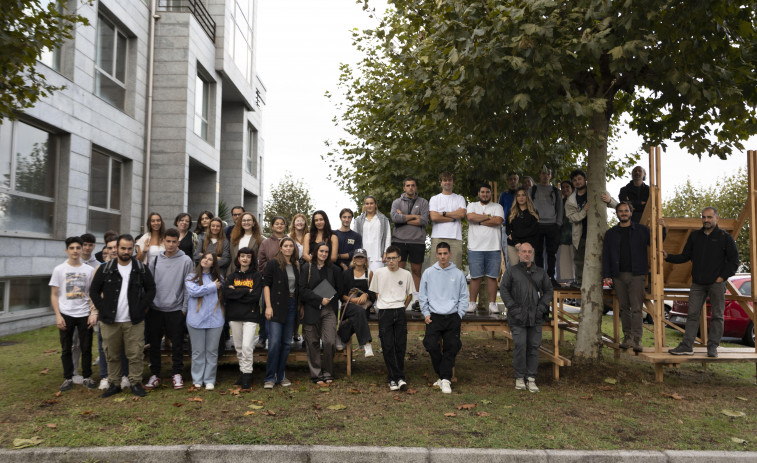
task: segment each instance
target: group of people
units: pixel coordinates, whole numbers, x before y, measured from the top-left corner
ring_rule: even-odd
[[[93,329],[97,328],[102,397],[109,397],[128,387],[137,397],[161,384],[161,347],[172,349],[172,387],[182,389],[185,329],[191,344],[191,374],[194,387],[215,388],[218,355],[230,333],[241,371],[236,384],[243,389],[251,388],[254,348],[268,348],[263,388],[292,385],[286,374],[286,361],[301,324],[311,381],[327,385],[334,380],[333,356],[354,334],[366,357],[374,356],[368,318],[370,310],[376,313],[389,390],[407,389],[404,366],[407,338],[406,309],[420,310],[427,326],[424,342],[443,393],[450,393],[454,360],[461,347],[460,326],[465,313],[475,312],[482,278],[487,277],[490,313],[500,313],[495,296],[499,289],[513,338],[516,389],[539,392],[535,382],[542,325],[549,316],[553,290],[559,278],[580,285],[586,237],[587,189],[586,174],[578,168],[557,188],[551,184],[551,169],[543,167],[537,184],[521,185],[517,173],[508,174],[509,188],[493,203],[491,185],[481,184],[477,202],[468,203],[453,191],[454,177],[449,172],[440,174],[441,192],[428,201],[418,196],[416,179],[405,178],[402,195],[392,203],[390,218],[378,211],[375,197],[367,195],[358,218],[348,207],[339,212],[340,227],[333,231],[325,211],[313,212],[308,229],[306,215],[296,214],[287,233],[287,220],[278,216],[271,219],[271,237],[264,237],[255,215],[238,206],[232,209],[233,224],[228,227],[210,211],[202,212],[193,232],[191,215],[181,212],[168,230],[160,214],[150,213],[142,237],[107,232],[103,250],[94,254],[95,237],[89,234],[66,239],[67,261],[55,268],[50,281],[52,304],[60,333],[64,381],[59,390],[71,389],[76,365],[72,352],[77,340],[81,350],[83,383],[88,388],[97,387],[91,376],[91,349]],[[607,206],[615,208],[620,222],[606,232],[603,257],[603,275],[618,294],[624,337],[621,347],[641,350],[641,315],[648,264],[649,229],[638,222],[649,195],[643,168],[635,167],[632,181],[620,191],[620,203],[604,191],[600,196]],[[723,300],[724,281],[737,270],[738,258],[733,237],[717,228],[717,210],[707,207],[703,212],[703,229],[691,235],[682,255],[664,255],[669,262],[679,263],[694,260],[692,302],[684,342],[670,353],[690,354],[703,298],[709,295],[713,305],[713,320],[707,354],[716,356],[722,325],[722,308],[717,312]],[[461,221],[468,220],[468,261],[470,272],[470,292],[462,268],[463,246]],[[427,224],[431,224],[432,265],[423,273]],[[142,386],[144,344],[149,344],[150,377]],[[508,267],[497,286],[503,261]]]

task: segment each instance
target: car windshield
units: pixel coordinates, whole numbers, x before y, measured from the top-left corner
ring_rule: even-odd
[[[742,295],[747,296],[751,296],[751,281],[749,280],[747,281],[746,281],[740,286],[739,291]]]

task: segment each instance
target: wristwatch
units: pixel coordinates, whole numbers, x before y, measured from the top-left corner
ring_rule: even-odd
[[[442,217],[446,217],[446,211],[443,211],[442,215],[444,216]]]

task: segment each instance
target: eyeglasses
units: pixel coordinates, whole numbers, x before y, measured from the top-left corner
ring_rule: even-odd
[[[232,214],[233,217],[238,217],[242,215],[242,213],[235,213],[237,214]]]
[[[244,219],[240,222],[243,223],[253,223],[253,220],[249,219]]]
[[[395,261],[400,260],[400,257],[398,256],[394,257],[386,257],[386,260],[389,261]]]

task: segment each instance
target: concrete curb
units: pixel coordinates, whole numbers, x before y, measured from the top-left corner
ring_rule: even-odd
[[[89,462],[169,463],[190,462],[262,462],[270,463],[289,462],[316,463],[369,463],[373,462],[446,463],[540,462],[555,463],[583,462],[598,463],[679,463],[711,463],[716,462],[739,463],[754,463],[757,459],[757,452],[693,451],[624,451],[532,450],[447,448],[381,447],[369,447],[245,445],[180,445],[174,446],[87,447],[79,448],[39,448],[16,450],[0,450],[0,461],[5,463],[54,462],[76,463]]]

